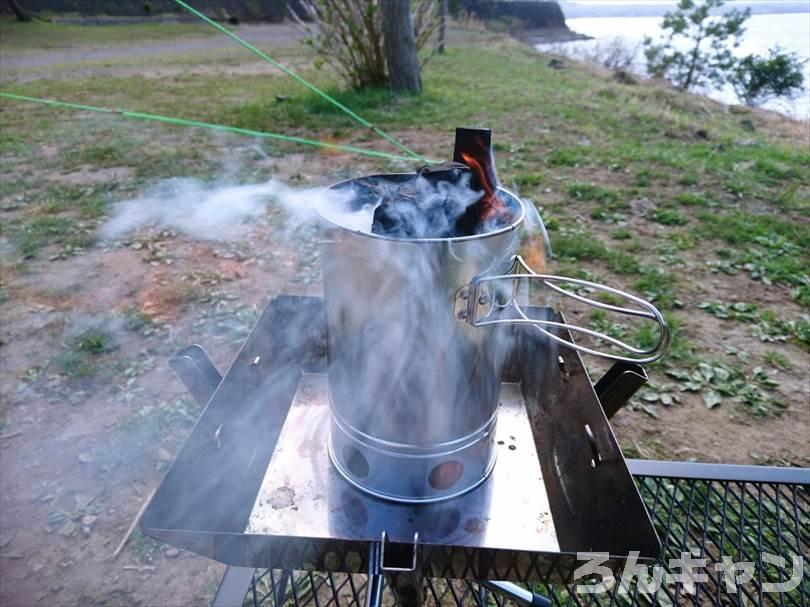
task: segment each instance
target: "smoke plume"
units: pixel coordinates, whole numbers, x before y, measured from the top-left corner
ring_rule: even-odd
[[[115,239],[140,228],[153,227],[173,229],[190,237],[202,240],[228,240],[243,236],[246,225],[259,220],[266,212],[268,205],[277,204],[286,209],[290,230],[316,218],[315,208],[321,204],[336,209],[341,208],[348,195],[323,188],[293,188],[274,178],[262,183],[237,185],[223,181],[207,182],[192,178],[171,178],[149,188],[139,197],[117,203],[111,217],[101,228],[100,235],[106,239]]]

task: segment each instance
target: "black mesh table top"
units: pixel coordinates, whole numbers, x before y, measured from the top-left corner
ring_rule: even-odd
[[[630,467],[664,546],[664,558],[653,568],[647,567],[648,587],[639,584],[637,577],[625,586],[618,578],[609,590],[597,593],[576,592],[575,586],[537,584],[531,589],[550,599],[554,605],[756,605],[807,606],[810,596],[810,580],[800,572],[810,552],[810,470],[629,460]],[[236,591],[246,606],[365,606],[366,575],[255,570],[244,596],[245,586],[220,589],[214,605],[232,605]],[[518,604],[467,580],[425,579],[426,605],[495,606]],[[684,579],[683,563],[694,558],[694,584]],[[382,605],[397,605],[394,595],[385,587]]]
[[[498,559],[499,552],[476,551],[466,543],[439,560],[443,567],[418,569],[416,547],[411,570],[384,564],[385,534],[374,549],[366,540],[353,542],[368,552],[367,567],[334,567],[338,541],[322,552],[293,552],[294,560],[284,558],[288,540],[301,540],[294,532],[263,536],[249,525],[270,456],[266,429],[252,422],[269,419],[268,402],[286,416],[304,373],[321,373],[326,361],[321,301],[285,295],[270,302],[224,379],[199,345],[186,348],[170,361],[198,403],[207,406],[189,439],[141,518],[140,527],[146,534],[202,555],[242,567],[229,567],[213,601],[214,607],[338,606],[412,606],[408,591],[427,605],[497,606],[506,605],[754,605],[807,606],[810,599],[810,577],[804,574],[810,550],[810,469],[635,460],[625,460],[614,446],[623,475],[600,474],[611,469],[594,450],[562,449],[568,459],[553,459],[559,465],[580,461],[582,467],[558,470],[556,512],[568,529],[566,574],[559,573],[559,559]],[[522,395],[538,400],[540,381],[567,405],[589,399],[596,412],[583,420],[607,426],[607,420],[647,378],[644,374],[616,365],[593,387],[580,361],[558,358],[559,369],[525,355],[543,353],[532,334],[524,339],[514,365],[522,375]],[[655,563],[658,548],[635,564],[627,546],[640,546],[632,527],[642,517],[651,538],[661,540],[661,558]],[[592,546],[611,546],[606,563],[626,565],[618,578],[598,576],[600,561],[579,552]],[[437,558],[446,547],[426,539],[419,556]],[[565,415],[553,418],[564,432],[577,410],[567,406]],[[218,471],[217,483],[200,485],[200,477]],[[252,567],[302,567],[308,571],[256,569]],[[526,516],[509,507],[501,513],[506,517]],[[380,571],[375,576],[337,571]],[[625,511],[630,500],[636,505],[631,517]],[[323,541],[323,534],[313,534],[307,542]],[[386,581],[393,580],[398,590],[396,597]],[[500,578],[524,584],[502,584]],[[619,492],[620,479],[627,491]],[[500,552],[514,551],[511,544]]]

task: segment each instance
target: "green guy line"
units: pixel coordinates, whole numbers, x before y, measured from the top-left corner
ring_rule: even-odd
[[[179,5],[205,22],[226,35],[262,59],[276,67],[295,80],[330,103],[336,106],[356,121],[398,148],[414,159],[424,163],[428,162],[422,156],[407,147],[394,138],[360,116],[352,110],[328,94],[306,80],[256,47],[234,33],[222,25],[214,21],[182,0],[173,0]]]
[[[106,108],[13,94],[0,91],[0,97],[21,101],[30,102],[55,107],[117,115],[135,119],[154,121],[176,125],[198,127],[284,141],[298,144],[392,160],[413,162],[415,157],[396,155],[352,146],[329,143],[297,137],[205,122],[141,112]]]

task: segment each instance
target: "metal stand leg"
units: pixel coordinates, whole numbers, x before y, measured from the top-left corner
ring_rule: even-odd
[[[230,566],[226,570],[225,574],[222,579],[210,607],[242,607],[247,592],[253,579],[254,569],[241,567]]]
[[[387,580],[390,588],[396,599],[397,604],[401,607],[421,607],[424,603],[423,580],[419,569],[418,550],[418,532],[414,537],[411,554],[397,554],[391,555],[392,549],[387,540],[387,534],[383,531],[381,535],[381,540],[372,544],[372,556],[369,569],[369,589],[367,596],[366,606],[371,607],[369,600],[373,598],[379,601],[382,595],[383,579]],[[385,556],[388,549],[389,557]]]
[[[610,368],[594,387],[607,418],[612,418],[647,381],[647,374],[643,367],[639,364],[627,362],[617,362]]]
[[[222,377],[202,347],[198,345],[193,345],[179,351],[170,359],[169,364],[198,403],[203,406],[207,404],[221,381]]]
[[[373,542],[369,553],[368,580],[365,599],[365,607],[380,607],[382,600],[382,596],[384,585],[384,578],[380,568],[380,561],[381,557],[380,553],[381,547],[379,542]]]
[[[223,378],[202,347],[198,345],[193,345],[181,350],[170,359],[169,364],[181,380],[196,401],[202,406],[206,405]],[[252,582],[254,574],[254,569],[249,567],[240,567],[230,566],[226,570],[210,607],[241,607]]]

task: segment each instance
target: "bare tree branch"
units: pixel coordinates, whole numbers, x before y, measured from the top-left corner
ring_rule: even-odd
[[[388,85],[390,81],[382,19],[382,0],[298,0],[304,14],[298,14],[293,8],[289,8],[290,15],[306,36],[306,42],[326,64],[330,66],[353,88]],[[438,0],[412,0],[412,19],[417,50],[430,48],[429,43],[438,26]],[[433,52],[421,54],[420,68],[432,57]]]

